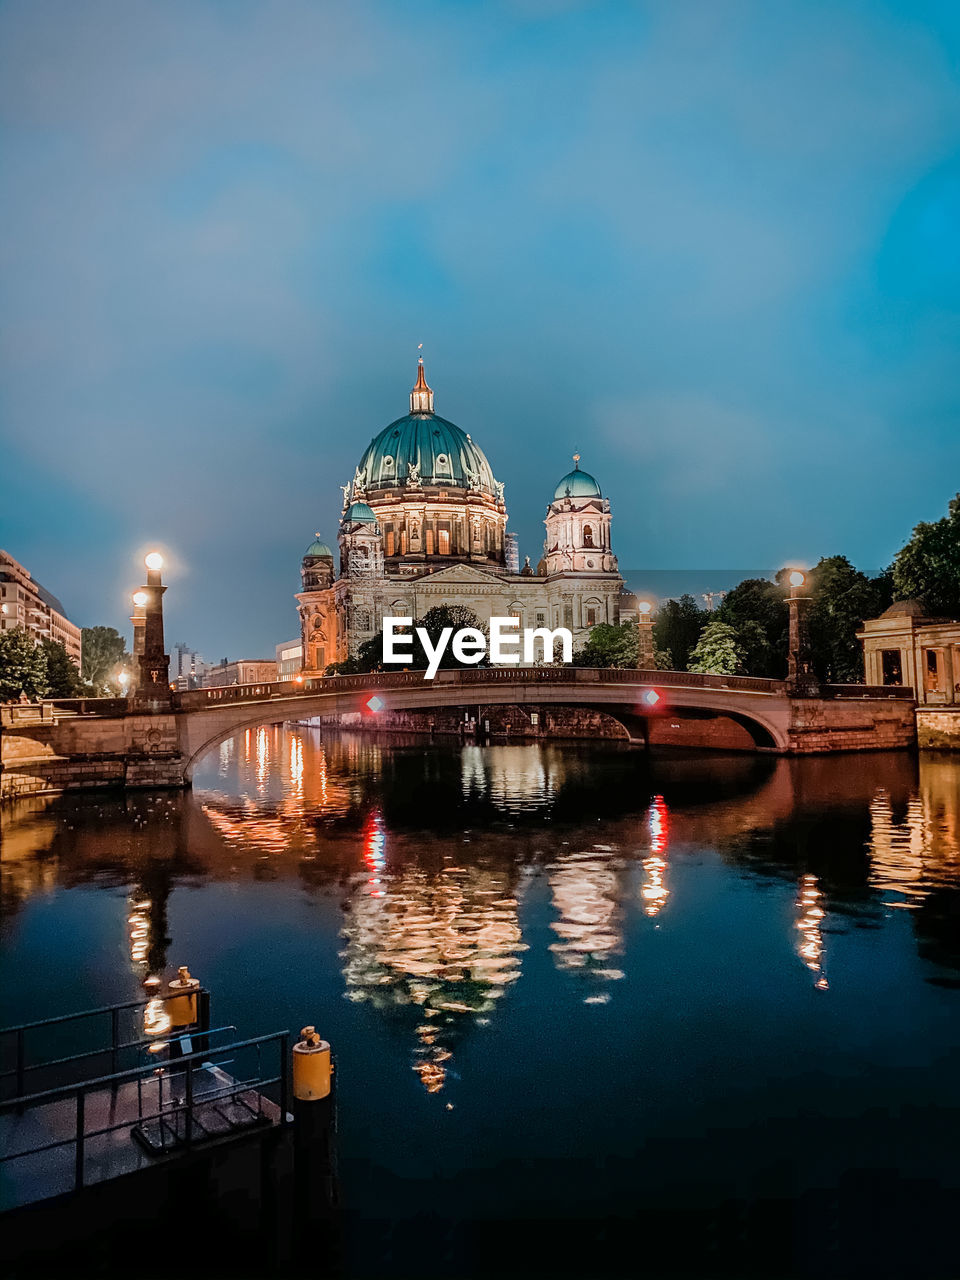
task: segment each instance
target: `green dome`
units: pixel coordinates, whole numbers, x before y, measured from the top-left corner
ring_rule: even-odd
[[[494,476],[483,451],[456,425],[432,413],[412,413],[391,423],[373,439],[360,460],[358,471],[363,488],[370,493],[407,486],[411,479],[410,466],[418,470],[421,485],[466,489],[477,487],[491,495],[497,493]]]
[[[317,558],[324,557],[333,558],[333,554],[330,548],[324,543],[317,538],[307,549],[304,554],[305,559],[310,557]]]
[[[561,480],[555,489],[554,501],[567,497],[602,497],[598,481],[591,475],[577,467]]]
[[[365,502],[355,501],[345,511],[342,518],[342,523],[376,523],[377,516]]]

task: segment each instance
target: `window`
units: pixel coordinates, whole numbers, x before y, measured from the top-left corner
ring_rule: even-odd
[[[938,651],[930,649],[925,650],[926,682],[926,688],[930,691],[939,691],[939,674]]]
[[[425,546],[426,554],[430,555],[434,553],[435,540],[434,535],[434,531],[432,527],[427,527],[425,534]]]
[[[583,547],[595,547],[592,526],[588,524],[583,527]]]
[[[541,611],[537,611],[535,617],[536,615],[536,625],[539,627],[544,626],[546,622],[546,617],[545,612]]]
[[[903,684],[901,660],[901,654],[899,649],[886,649],[881,651],[882,669],[882,684],[890,686],[898,686]]]
[[[391,558],[395,553],[395,536],[394,532],[391,528],[386,535],[386,555]]]
[[[408,544],[408,538],[405,526],[401,531],[400,541],[401,553],[403,555],[407,554]]]
[[[437,533],[439,554],[447,556],[450,552],[450,533],[448,529],[440,528]]]
[[[597,610],[593,607],[587,607],[585,613],[586,617],[586,621],[585,625],[590,626],[596,625],[597,619]]]

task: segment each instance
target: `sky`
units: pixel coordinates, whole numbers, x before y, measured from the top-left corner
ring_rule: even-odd
[[[296,633],[300,558],[315,532],[334,543],[341,493],[369,439],[406,410],[421,341],[438,412],[472,434],[505,484],[511,527],[536,563],[546,504],[576,450],[612,502],[614,546],[624,567],[695,568],[807,563],[838,553],[869,569],[885,566],[918,520],[938,518],[960,485],[960,78],[960,7],[952,0],[679,0],[675,3],[475,0],[335,4],[304,0],[0,0],[0,543],[61,599],[78,624],[125,627],[144,551],[158,545],[168,554],[167,642],[185,641],[209,658],[266,656]]]

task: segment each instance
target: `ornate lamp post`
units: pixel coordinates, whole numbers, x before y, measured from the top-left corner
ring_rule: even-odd
[[[638,668],[650,670],[655,667],[655,651],[653,633],[652,605],[650,601],[643,600],[638,603],[639,616],[638,623],[639,637]]]
[[[170,693],[168,680],[169,658],[164,651],[162,596],[166,589],[162,584],[161,577],[163,558],[158,552],[152,552],[145,557],[147,571],[147,585],[134,597],[135,607],[143,609],[142,650],[139,655],[140,675],[136,701],[153,709],[166,709],[170,704]],[[135,615],[134,624],[134,637],[135,653],[137,644],[137,619]],[[140,596],[146,596],[142,603],[137,602]]]
[[[819,695],[819,683],[812,667],[806,612],[810,603],[810,597],[799,593],[806,580],[805,573],[794,569],[789,575],[790,593],[788,600],[789,612],[789,640],[787,684],[789,692],[796,697],[814,697]]]
[[[133,645],[132,652],[133,660],[131,676],[133,683],[130,692],[134,693],[138,686],[140,675],[140,660],[144,651],[145,613],[145,607],[149,599],[149,594],[145,586],[135,592],[132,597],[133,607],[133,612],[130,620],[133,627]]]

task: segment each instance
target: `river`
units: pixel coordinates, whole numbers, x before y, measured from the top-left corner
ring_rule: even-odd
[[[279,726],[248,731],[220,745],[197,769],[193,792],[74,796],[27,801],[3,813],[0,1026],[136,997],[146,975],[186,963],[213,993],[214,1024],[234,1023],[243,1036],[314,1023],[333,1044],[338,1063],[339,1146],[348,1275],[958,1275],[949,1224],[960,1202],[960,760],[895,754],[798,759],[643,753],[611,743],[464,747]]]

